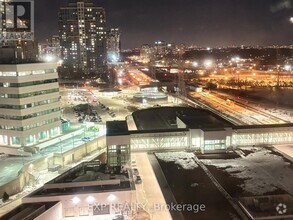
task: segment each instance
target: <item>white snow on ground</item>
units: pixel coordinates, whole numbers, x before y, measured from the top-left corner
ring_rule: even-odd
[[[196,168],[198,166],[194,160],[194,155],[193,153],[181,152],[168,152],[164,153],[156,153],[157,158],[166,162],[175,162],[175,164],[176,164],[187,170]]]
[[[194,187],[196,187],[200,184],[196,183],[193,183],[189,186]]]
[[[202,160],[203,163],[207,165],[213,165],[219,168],[223,169],[233,176],[244,180],[244,182],[241,186],[244,190],[251,193],[255,195],[262,195],[266,193],[272,192],[278,188],[281,188],[288,192],[292,194],[293,192],[293,170],[289,167],[290,163],[284,161],[282,157],[271,154],[270,155],[271,151],[266,149],[260,148],[254,148],[254,152],[243,158],[224,160],[212,159],[214,160]]]

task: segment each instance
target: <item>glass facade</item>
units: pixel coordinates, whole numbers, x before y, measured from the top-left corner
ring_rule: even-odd
[[[42,111],[40,112],[36,112],[28,115],[20,116],[12,116],[4,115],[0,115],[0,118],[4,119],[13,120],[23,120],[32,118],[44,115],[47,115],[51,113],[60,111],[60,110],[59,106],[58,108],[51,109]]]
[[[59,88],[55,88],[55,89],[44,90],[27,93],[21,94],[3,94],[5,93],[0,94],[0,98],[14,98],[18,99],[20,98],[24,98],[40,95],[48,94],[52,93],[59,92]]]
[[[0,70],[0,76],[21,76],[36,75],[50,73],[55,73],[58,71],[55,69],[47,69],[45,70],[40,70],[26,71],[18,72],[14,71],[8,72],[1,72]]]
[[[34,107],[48,104],[59,102],[59,98],[54,98],[56,99],[50,99],[37,102],[34,102],[23,105],[14,105],[0,104],[0,108],[7,109],[25,109]]]
[[[204,143],[204,149],[207,150],[222,150],[226,149],[226,145],[225,140],[205,140]]]
[[[33,81],[21,83],[0,83],[0,87],[5,87],[9,88],[9,87],[13,88],[17,88],[31,86],[45,84],[54,83],[58,82],[58,79],[51,79],[47,80]]]
[[[187,135],[184,133],[163,133],[159,134],[154,134],[151,136],[147,134],[133,135],[131,135],[131,150],[139,151],[142,150],[149,150],[170,149],[185,149],[189,148],[189,145]]]
[[[130,140],[131,146],[131,151],[140,151],[172,149],[181,150],[199,149],[200,148],[203,152],[225,150],[229,147],[261,145],[265,145],[286,143],[293,142],[293,127],[283,128],[282,127],[276,128],[258,128],[256,129],[252,127],[251,129],[247,129],[243,130],[240,129],[232,131],[232,137],[231,133],[221,139],[217,139],[212,137],[204,139],[204,134],[202,137],[198,136],[191,136],[189,141],[189,132],[181,132],[157,133],[131,134]]]
[[[48,124],[54,123],[55,122],[60,121],[60,118],[59,117],[57,118],[47,120],[32,124],[22,127],[13,126],[7,125],[0,125],[0,129],[7,130],[9,130],[24,131],[28,130],[38,127]]]
[[[232,144],[238,146],[252,145],[263,144],[270,144],[281,143],[292,142],[293,140],[293,131],[288,129],[289,130],[279,131],[262,131],[264,132],[257,131],[249,133],[241,133],[241,131],[232,135]]]
[[[123,165],[127,163],[130,159],[130,149],[129,145],[113,145],[107,147],[107,161],[109,166],[114,167],[118,167]]]

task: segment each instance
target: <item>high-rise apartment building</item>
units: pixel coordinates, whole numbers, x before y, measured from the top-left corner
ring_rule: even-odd
[[[60,8],[59,15],[59,31],[61,51],[61,57],[64,62],[64,70],[83,73],[87,74],[93,72],[103,72],[106,65],[106,35],[105,24],[106,20],[105,15],[105,11],[102,7],[98,7],[90,0],[69,0],[66,6]]]
[[[60,119],[61,115],[60,110],[58,75],[56,69],[58,65],[51,63],[29,63],[27,64],[1,64],[0,67],[0,145],[7,145],[15,147],[30,146],[60,134]]]
[[[151,61],[152,60],[154,60],[155,56],[155,52],[154,48],[150,47],[150,45],[146,44],[145,44],[141,47],[140,51],[140,55],[141,59],[144,63],[147,63]]]
[[[120,32],[118,28],[111,28],[107,33],[107,51],[108,61],[111,62],[116,62],[118,61],[120,57],[121,45],[120,36]]]
[[[157,58],[159,58],[163,57],[166,53],[166,51],[167,45],[165,41],[156,41],[155,44],[155,51]]]
[[[47,39],[45,43],[42,43],[38,45],[39,55],[41,60],[47,60],[48,62],[48,58],[51,60],[57,61],[58,60],[61,58],[60,43],[60,39],[58,35],[53,35],[51,38]]]

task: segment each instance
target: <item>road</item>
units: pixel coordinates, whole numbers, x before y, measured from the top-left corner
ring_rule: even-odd
[[[225,96],[221,94],[214,92],[213,93],[209,92],[195,93],[197,92],[191,92],[190,95],[191,97],[204,104],[207,105],[215,111],[227,115],[232,119],[235,124],[239,125],[243,125],[247,124],[251,125],[266,124],[278,124],[287,123],[288,121],[282,119],[282,118],[274,116],[255,107],[247,104],[247,101],[243,102],[234,98],[230,96]]]
[[[152,166],[146,153],[132,153],[131,158],[136,161],[136,165],[140,175],[142,179],[142,184],[136,184],[136,190],[137,202],[140,204],[146,204],[146,210],[150,215],[153,220],[161,219],[168,220],[172,220],[172,218],[169,211],[164,209],[156,209],[156,207],[160,205],[164,206],[166,203],[158,182],[154,173]]]

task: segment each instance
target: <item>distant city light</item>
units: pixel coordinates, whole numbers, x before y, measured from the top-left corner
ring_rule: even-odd
[[[198,62],[195,62],[195,61],[191,64],[195,67],[199,66],[198,65]]]
[[[48,54],[49,55],[45,55],[44,60],[46,62],[51,62],[56,58],[52,55]]]
[[[290,20],[291,23],[293,23],[293,17],[291,17]]]
[[[60,60],[59,59],[57,63],[60,67],[63,63],[63,60],[61,59]]]
[[[117,63],[118,62],[120,58],[119,59],[119,54],[115,52],[109,52],[108,55],[108,60],[113,63]]]
[[[292,66],[288,64],[284,66],[284,69],[287,71],[291,71],[292,67]]]
[[[212,49],[209,47],[206,48],[208,51]]]
[[[204,66],[209,67],[211,67],[213,62],[211,61],[213,60],[205,60],[204,62]]]
[[[231,58],[232,63],[233,62],[237,62],[236,63],[240,61],[240,57],[238,56]]]

